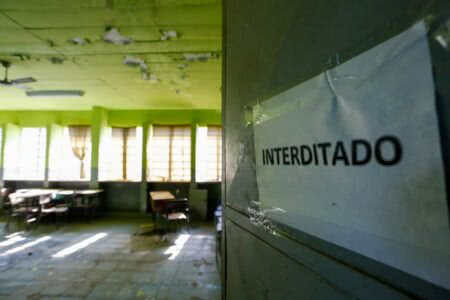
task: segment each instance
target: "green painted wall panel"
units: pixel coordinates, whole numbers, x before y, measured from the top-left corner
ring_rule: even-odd
[[[99,154],[102,141],[105,131],[107,125],[108,117],[107,111],[103,108],[99,107],[94,107],[92,118],[91,126],[92,126],[91,130],[92,152],[91,160],[92,170],[96,169],[98,171],[99,158]],[[98,172],[94,173],[96,174],[91,174],[91,182],[98,181]]]
[[[108,126],[134,126],[141,125],[146,122],[156,124],[206,124],[221,125],[221,110],[104,110],[107,112]],[[91,111],[0,111],[0,124],[11,123],[21,126],[25,126],[33,127],[44,126],[52,124],[67,125],[90,125],[93,121],[95,108]]]
[[[0,124],[11,123],[25,127],[33,127],[44,126],[52,124],[69,125],[87,125],[91,123],[91,111],[0,111]]]
[[[221,124],[221,111],[217,110],[108,110],[108,126],[131,126],[142,125],[143,123],[160,124],[193,124],[197,123],[214,124]]]

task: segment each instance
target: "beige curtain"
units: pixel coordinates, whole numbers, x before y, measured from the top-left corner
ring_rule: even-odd
[[[86,155],[88,140],[90,136],[90,128],[87,126],[69,126],[69,131],[70,141],[72,149],[73,154],[80,160],[80,179],[84,179],[85,177],[84,163],[84,159]]]

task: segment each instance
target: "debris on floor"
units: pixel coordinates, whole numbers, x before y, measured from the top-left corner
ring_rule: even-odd
[[[141,235],[134,232],[144,232],[151,228],[151,224],[132,220],[128,222],[111,220],[102,220],[88,224],[72,224],[59,228],[41,228],[32,232],[20,233],[23,239],[16,239],[13,244],[0,248],[0,299],[60,299],[64,298],[85,299],[179,299],[220,299],[220,278],[214,263],[215,251],[215,238],[213,225],[203,225],[192,228],[189,236],[181,229],[165,235],[166,242],[162,242],[159,235]],[[19,247],[40,239],[43,242],[32,244],[25,252]],[[101,233],[107,234],[97,241],[92,238]],[[67,255],[55,257],[55,253],[64,253]],[[0,243],[8,238],[0,235]],[[180,244],[181,237],[187,237],[182,240]]]

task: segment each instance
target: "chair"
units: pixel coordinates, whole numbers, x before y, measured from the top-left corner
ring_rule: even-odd
[[[72,208],[71,207],[73,214],[77,217],[85,217],[90,220],[91,214],[91,208],[88,202],[86,201],[84,196],[79,194],[76,194],[73,199]]]
[[[55,223],[57,219],[60,215],[66,219],[64,220],[69,220],[70,207],[72,203],[73,193],[58,192],[51,195],[42,195],[40,199],[41,209],[41,217],[53,216]]]
[[[170,201],[174,201],[175,197],[168,191],[153,191],[149,193],[150,195],[152,218],[154,225],[154,232],[166,231],[167,223],[165,223],[164,228],[159,228],[160,219],[165,217],[166,211],[166,203]]]
[[[9,199],[9,195],[13,192],[8,188],[1,188],[0,193],[0,197],[2,205],[2,207],[1,207],[4,211],[9,213],[11,208],[10,200]]]
[[[102,209],[101,193],[104,191],[98,190],[82,190],[74,192],[73,203],[71,208],[73,212],[77,215],[84,217],[90,220],[94,217],[99,215]]]
[[[9,210],[9,218],[7,226],[9,226],[11,219],[23,219],[27,230],[32,223],[37,225],[40,217],[41,211],[40,200],[39,196],[27,197],[23,197],[11,194],[9,197],[9,204],[8,202]]]
[[[189,202],[187,198],[180,199],[172,200],[166,202],[165,208],[165,212],[163,216],[165,220],[166,224],[166,230],[167,230],[170,222],[178,223],[182,221],[186,222],[188,228],[188,232],[190,232],[190,215]]]

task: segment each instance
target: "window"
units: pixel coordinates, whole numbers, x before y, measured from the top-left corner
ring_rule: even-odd
[[[132,180],[141,181],[142,171],[142,127],[136,127],[126,128],[122,127],[114,127],[109,128],[108,137],[102,147],[102,153],[100,153],[102,161],[99,175],[101,180]]]
[[[58,130],[56,128],[52,130],[52,135],[58,135],[55,141],[51,143],[50,162],[50,167],[49,180],[90,180],[91,150],[91,131],[89,126],[71,126]]]
[[[5,157],[5,179],[32,180],[44,180],[45,176],[46,139],[46,128],[22,128],[18,137],[11,146],[6,148]]]
[[[216,181],[221,181],[222,165],[222,129],[218,126],[199,126],[197,129],[196,161],[196,181],[201,182]]]
[[[148,159],[148,179],[151,181],[190,181],[191,177],[191,126],[154,126],[151,137],[147,155]]]

